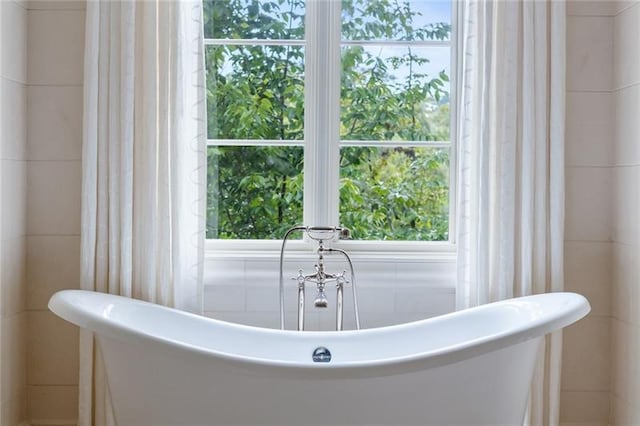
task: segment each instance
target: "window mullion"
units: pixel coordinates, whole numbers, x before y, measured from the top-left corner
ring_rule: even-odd
[[[306,4],[305,91],[305,145],[304,168],[304,224],[330,226],[338,224],[339,158],[340,90],[340,77],[341,5],[339,1],[325,0],[311,0]]]

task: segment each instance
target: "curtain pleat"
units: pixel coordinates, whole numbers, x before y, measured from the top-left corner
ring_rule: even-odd
[[[457,47],[459,61],[457,107],[459,112],[458,149],[459,156],[457,221],[458,273],[457,308],[464,308],[512,297],[563,290],[564,176],[565,2],[509,1],[467,1],[459,2]],[[562,338],[560,331],[547,337],[540,353],[531,391],[531,402],[526,421],[533,425],[556,425],[559,421],[559,392]]]
[[[204,251],[205,183],[206,146],[205,123],[202,4],[198,1],[113,1],[87,2],[85,58],[82,214],[81,245],[81,285],[83,289],[119,294],[196,312],[202,311],[202,272]],[[82,329],[80,339],[79,425],[115,425],[104,366],[92,334]]]

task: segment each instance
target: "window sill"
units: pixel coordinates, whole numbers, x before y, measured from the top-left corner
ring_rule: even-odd
[[[364,241],[340,241],[331,245],[346,251],[354,261],[365,262],[393,261],[399,263],[412,263],[455,262],[456,255],[455,244],[448,242],[396,242]],[[230,259],[239,260],[274,260],[280,258],[281,241],[249,240],[207,240],[205,246],[205,259],[218,260]],[[285,252],[285,259],[300,259],[307,260],[315,258],[315,251],[316,245],[297,240],[287,241]]]

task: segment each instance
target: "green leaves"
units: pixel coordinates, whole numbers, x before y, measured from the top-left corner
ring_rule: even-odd
[[[443,148],[428,148],[426,142],[424,148],[403,148],[357,147],[341,149],[340,222],[352,230],[356,239],[445,241],[448,237],[449,173],[449,151]],[[445,69],[434,71],[430,54],[435,51],[424,48],[368,46],[347,46],[342,49],[340,136],[347,140],[390,141],[445,141],[449,139],[449,77]],[[304,140],[304,49],[298,46],[268,45],[222,45],[206,47],[208,137],[216,139]],[[302,221],[303,187],[303,148],[295,146],[223,146],[208,148],[208,179],[207,238],[279,239],[289,227]],[[205,37],[224,39],[304,39],[304,0],[204,0]],[[350,40],[449,40],[451,24],[434,22],[418,26],[424,19],[404,0],[342,0],[343,38]]]
[[[341,150],[340,210],[341,223],[350,228],[358,239],[373,240],[394,240],[439,241],[448,239],[448,203],[449,199],[448,170],[448,149],[423,147],[419,148],[395,148],[352,147]]]

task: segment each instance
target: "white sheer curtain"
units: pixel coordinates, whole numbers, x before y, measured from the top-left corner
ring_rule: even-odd
[[[81,287],[85,289],[124,295],[196,312],[201,312],[201,291],[205,228],[205,173],[206,152],[202,12],[201,1],[103,1],[87,2],[84,95],[84,127],[81,250]],[[91,333],[81,332],[79,425],[113,424],[102,363]]]
[[[457,307],[463,308],[507,298],[563,289],[564,183],[565,31],[565,4],[561,1],[469,1],[458,3],[459,90],[457,102],[460,119],[458,128],[459,162],[457,225],[458,268]],[[559,420],[559,392],[561,353],[561,333],[546,339],[534,380],[527,422],[534,425],[556,425]]]

